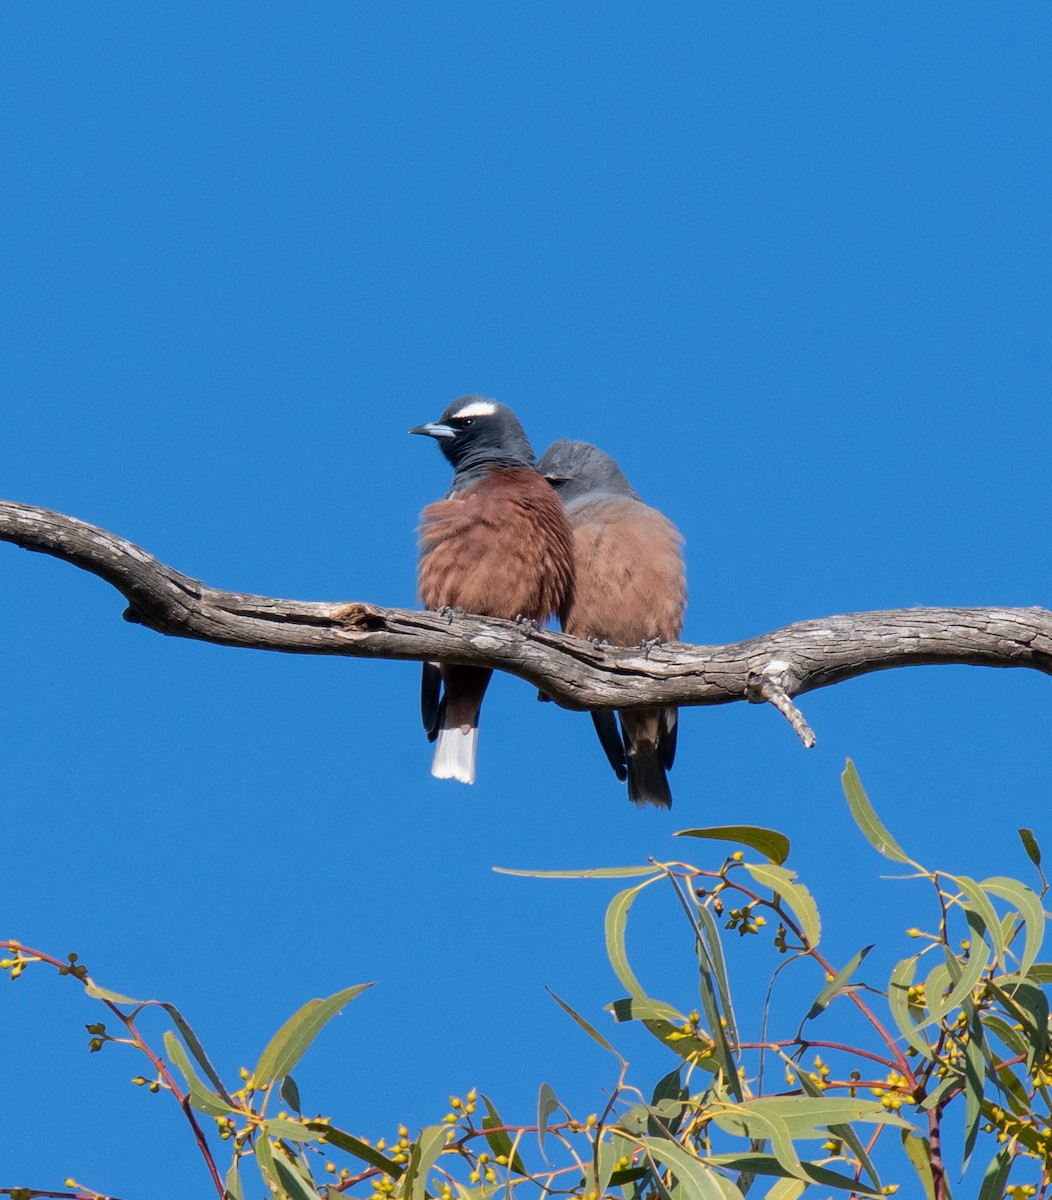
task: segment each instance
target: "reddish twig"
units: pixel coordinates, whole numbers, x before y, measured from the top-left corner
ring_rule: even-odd
[[[184,1093],[162,1059],[152,1050],[139,1033],[133,1017],[125,1014],[117,1004],[105,998],[99,998],[101,1003],[120,1021],[130,1035],[131,1043],[148,1058],[166,1087],[171,1092],[183,1111],[208,1169],[220,1200],[224,1200],[226,1189],[199,1123],[191,1107],[188,1093]],[[34,949],[14,940],[0,940],[0,945],[27,961],[39,961],[55,967],[61,974],[70,975],[86,986],[90,980],[83,966],[75,965],[75,956],[64,962],[42,951]],[[60,1196],[68,1196],[70,1193],[54,1193]],[[42,1196],[52,1193],[33,1193]]]

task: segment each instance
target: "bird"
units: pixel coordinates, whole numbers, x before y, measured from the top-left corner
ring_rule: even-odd
[[[538,470],[548,479],[564,504],[574,537],[575,581],[573,601],[561,625],[568,634],[597,642],[647,646],[680,638],[686,604],[686,579],[681,547],[684,541],[672,521],[643,502],[611,455],[586,442],[564,439],[554,442],[538,461]],[[674,705],[619,711],[620,732],[614,709],[591,710],[599,740],[619,780],[627,781],[629,798],[634,804],[670,808],[672,800],[666,772],[674,763],[679,713]]]
[[[563,619],[573,594],[573,539],[563,507],[551,486],[536,469],[535,454],[516,415],[508,407],[481,395],[466,395],[451,403],[436,421],[414,427],[408,432],[433,437],[454,469],[453,485],[444,498],[424,508],[421,519],[418,591],[425,609],[460,610],[479,615],[543,624],[553,613]],[[424,663],[421,690],[421,713],[428,738],[436,744],[431,772],[434,777],[474,783],[479,714],[492,669],[449,664]]]

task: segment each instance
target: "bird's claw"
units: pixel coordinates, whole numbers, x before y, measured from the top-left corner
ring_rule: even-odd
[[[536,619],[527,617],[520,613],[516,615],[514,619],[516,624],[524,627],[531,632],[538,632],[540,629],[540,624]]]
[[[435,610],[437,616],[447,619],[448,623],[452,624],[453,619],[464,616],[466,610],[460,606],[455,606],[443,605]]]
[[[648,658],[651,650],[663,644],[663,640],[658,636],[653,638],[641,640],[640,647]]]
[[[586,640],[595,647],[600,649],[608,647],[612,644],[608,639],[597,637],[599,636],[588,636]]]

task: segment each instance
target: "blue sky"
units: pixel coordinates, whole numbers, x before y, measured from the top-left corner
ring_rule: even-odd
[[[910,604],[1049,604],[1050,161],[1047,5],[704,4],[258,3],[75,6],[9,3],[0,15],[0,382],[9,414],[0,451],[5,496],[97,522],[212,585],[288,597],[414,604],[416,516],[449,485],[441,455],[405,432],[469,390],[497,397],[517,410],[538,451],[559,435],[597,441],[686,535],[690,642],[733,642],[805,617]],[[380,981],[324,1033],[298,1073],[305,1104],[371,1137],[441,1118],[449,1092],[485,1089],[511,1121],[531,1122],[542,1079],[586,1114],[616,1074],[545,993],[549,985],[595,1022],[620,991],[601,950],[601,915],[613,887],[507,879],[493,865],[558,868],[682,857],[677,828],[746,822],[783,829],[825,913],[829,953],[843,960],[875,940],[873,978],[904,953],[921,892],[879,880],[883,866],[850,824],[837,777],[849,753],[889,827],[939,865],[978,876],[1027,873],[1014,830],[1028,824],[1051,847],[1047,751],[1052,689],[1037,673],[948,668],[887,672],[802,698],[819,743],[808,753],[773,710],[743,705],[684,713],[671,815],[631,809],[582,716],[538,705],[530,687],[499,678],[486,703],[474,789],[431,780],[413,666],[248,653],[165,638],[121,622],[121,598],[100,581],[45,558],[0,546],[0,796],[4,809],[3,933],[57,953],[75,948],[103,985],[179,1004],[227,1074],[254,1060],[270,1033],[303,1001],[367,979]],[[176,1199],[208,1186],[171,1102],[127,1085],[141,1065],[115,1046],[89,1059],[81,1026],[97,1013],[71,986],[32,971],[0,994],[1,1185],[57,1186],[66,1175],[127,1198]],[[688,937],[672,953],[674,912],[655,900],[634,923],[639,971],[657,994],[693,1006]],[[617,1037],[645,1085],[672,1065],[631,1030]],[[738,986],[752,995],[774,958],[750,944]]]

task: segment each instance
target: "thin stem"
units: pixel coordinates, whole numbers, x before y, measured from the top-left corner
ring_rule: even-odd
[[[89,1191],[53,1191],[19,1188],[0,1188],[0,1196],[10,1196],[14,1194],[29,1196],[33,1200],[40,1198],[47,1198],[47,1200],[116,1200],[118,1198]]]
[[[934,1191],[934,1200],[949,1200],[949,1196],[945,1168],[942,1153],[941,1128],[942,1103],[933,1106],[928,1115],[930,1161]]]
[[[777,914],[781,922],[799,939],[805,954],[816,962],[829,977],[836,976],[835,968],[808,940],[790,912],[785,909],[776,893],[771,901],[724,873],[720,876],[726,884],[754,902],[769,908]],[[917,1080],[907,1059],[877,1016],[854,989],[845,989],[844,994],[849,997],[887,1047],[895,1061],[895,1065],[908,1080],[913,1091],[917,1088]]]
[[[896,1061],[873,1052],[840,1043],[822,1040],[802,1039],[788,1039],[781,1041],[749,1042],[741,1042],[741,1049],[757,1050],[762,1049],[780,1050],[789,1047],[800,1047],[805,1050],[813,1048],[825,1048],[864,1058],[892,1068],[898,1067]]]
[[[102,1003],[125,1027],[131,1036],[131,1043],[146,1056],[157,1071],[160,1078],[182,1108],[210,1174],[220,1200],[224,1200],[226,1189],[199,1123],[190,1105],[188,1094],[184,1094],[169,1070],[167,1065],[147,1044],[139,1033],[132,1017],[125,1014],[117,1004],[107,999],[100,998]],[[62,974],[68,974],[86,986],[87,972],[70,961],[64,962],[44,952],[28,947],[17,941],[0,941],[0,946],[10,950],[21,958],[39,961],[55,967]],[[67,1196],[71,1193],[56,1193],[61,1196]]]

